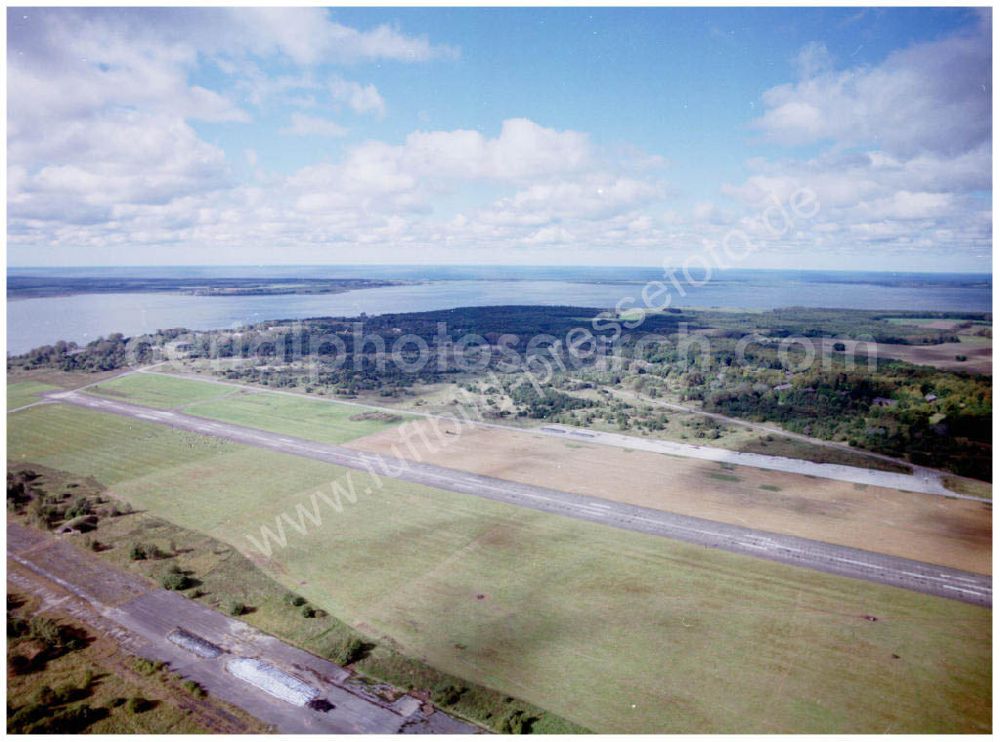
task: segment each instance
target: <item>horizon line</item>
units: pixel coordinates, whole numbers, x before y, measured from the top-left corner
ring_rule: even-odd
[[[510,268],[538,269],[542,268],[571,269],[607,269],[664,270],[662,265],[564,264],[471,263],[417,263],[199,263],[177,264],[88,264],[46,265],[6,265],[7,270],[31,270],[153,268],[157,269],[178,268],[335,268]],[[992,265],[988,271],[953,270],[871,268],[857,269],[802,268],[796,267],[760,268],[735,267],[723,268],[715,266],[712,271],[758,271],[765,272],[790,271],[806,273],[879,273],[992,275]],[[680,270],[682,266],[670,266],[674,270]]]

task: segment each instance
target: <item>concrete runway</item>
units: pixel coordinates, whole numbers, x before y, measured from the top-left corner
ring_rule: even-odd
[[[283,733],[338,734],[367,733],[478,733],[482,730],[434,709],[428,711],[416,697],[404,694],[392,702],[375,695],[363,685],[352,682],[350,673],[340,666],[285,643],[237,619],[231,618],[177,593],[151,587],[145,580],[83,553],[63,540],[9,522],[7,528],[7,557],[26,569],[22,574],[8,574],[8,579],[20,588],[32,592],[112,638],[132,654],[169,663],[172,670],[201,684],[210,694],[245,710]],[[314,687],[335,708],[324,712],[287,703],[234,676],[224,669],[226,662],[236,657],[260,658]],[[170,641],[166,636],[179,626],[224,650],[219,657],[202,658]]]
[[[588,430],[571,426],[553,424],[540,427],[539,432],[581,442],[646,451],[702,460],[810,476],[923,494],[940,495],[986,502],[983,498],[960,495],[947,490],[941,483],[940,479],[923,472],[908,474],[836,464],[822,463],[773,455],[733,451],[724,448],[698,445],[655,439],[642,438],[614,433]]]
[[[904,490],[990,503],[989,499],[956,493],[944,486],[942,477],[947,473],[940,470],[917,465],[899,458],[862,449],[854,449],[844,443],[821,439],[790,431],[768,424],[754,422],[643,396],[637,393],[605,386],[603,390],[615,397],[630,399],[646,405],[705,417],[727,425],[739,426],[765,434],[800,441],[809,445],[837,450],[908,467],[913,471],[911,475],[873,470],[873,473],[890,475],[880,482],[877,477],[871,481],[856,478],[859,474],[870,470],[866,468],[841,465],[812,464],[812,470],[804,473],[811,475],[894,488]],[[746,465],[790,471],[795,469],[749,463]],[[765,459],[782,459],[783,457],[756,454]],[[630,435],[618,437],[634,440]],[[790,460],[805,463],[812,463],[797,459]],[[739,454],[743,456],[755,454]]]
[[[802,567],[992,607],[992,577],[832,544],[736,526],[657,510],[503,480],[392,457],[376,455],[170,411],[158,410],[70,391],[49,394],[48,398],[104,412],[112,413],[292,455],[296,455],[450,491],[462,493],[629,530],[659,536]]]

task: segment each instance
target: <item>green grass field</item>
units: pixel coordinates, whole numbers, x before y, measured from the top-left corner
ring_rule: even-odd
[[[369,419],[349,419],[366,413],[364,408],[322,400],[264,392],[242,394],[186,406],[183,411],[195,415],[331,444],[339,444],[392,427],[403,419],[402,415],[395,416],[395,420]]]
[[[961,603],[793,568],[391,480],[378,487],[366,474],[351,473],[359,501],[338,513],[320,504],[321,527],[295,516],[295,508],[345,476],[339,467],[224,443],[97,412],[52,405],[21,412],[9,431],[8,456],[95,478],[120,496],[183,527],[203,531],[248,553],[270,576],[364,632],[445,671],[506,692],[600,732],[988,732],[991,727],[991,611]],[[264,559],[247,540],[284,511],[307,532],[302,536],[286,522],[287,546]]]
[[[351,419],[367,412],[361,407],[296,395],[243,391],[236,387],[201,381],[154,374],[132,374],[89,389],[92,393],[162,409],[181,409],[185,413],[331,444],[339,444],[380,431],[397,424],[405,417],[401,414],[392,419],[378,419],[377,414],[366,419]]]
[[[296,594],[265,573],[233,547],[203,533],[182,527],[144,511],[100,520],[97,530],[69,537],[86,552],[87,542],[95,540],[103,546],[95,555],[123,569],[143,575],[155,583],[174,565],[193,576],[196,584],[185,593],[187,597],[226,613],[236,601],[249,608],[240,618],[262,630],[313,653],[339,661],[343,646],[353,638],[360,638],[370,645],[365,655],[353,666],[367,677],[405,689],[432,689],[445,685],[462,685],[467,689],[447,711],[502,732],[502,721],[516,710],[533,719],[532,730],[553,733],[576,733],[588,731],[537,707],[494,690],[439,672],[425,663],[395,651],[387,642],[371,646],[371,641],[335,617],[315,611],[317,607],[289,599]],[[32,463],[33,470],[41,476],[34,482],[46,492],[61,492],[72,488],[74,495],[104,496],[102,489],[94,480],[81,480]],[[103,548],[104,544],[153,544],[164,556],[159,559],[131,561],[128,548]]]
[[[162,409],[169,409],[192,403],[221,397],[234,391],[234,389],[218,384],[154,374],[137,373],[118,377],[107,382],[88,388],[87,393]]]
[[[35,381],[27,380],[7,384],[7,407],[8,411],[39,401],[42,393],[59,389],[58,387]]]
[[[944,486],[957,493],[969,495],[986,499],[992,499],[992,484],[988,482],[983,482],[978,480],[957,476],[945,476],[943,479]]]

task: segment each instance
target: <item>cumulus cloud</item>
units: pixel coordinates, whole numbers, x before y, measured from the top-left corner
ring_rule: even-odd
[[[581,170],[592,158],[588,138],[579,132],[552,130],[525,119],[503,121],[497,137],[490,138],[475,130],[420,131],[411,133],[398,145],[372,140],[350,148],[340,162],[315,165],[303,168],[288,179],[289,187],[299,194],[296,207],[310,212],[356,207],[372,210],[426,211],[430,208],[429,196],[452,190],[458,183],[472,181],[520,183],[532,178],[544,179]]]
[[[587,134],[570,130],[560,131],[542,126],[528,119],[518,118],[505,120],[497,137],[489,138],[477,130],[420,131],[409,134],[404,145],[375,154],[380,159],[385,157],[397,161],[402,168],[419,173],[433,173],[445,177],[514,180],[581,170],[591,162],[592,152]]]
[[[332,20],[329,13],[323,8],[240,8],[223,11],[229,16],[226,27],[239,29],[229,39],[242,38],[244,43],[259,51],[278,50],[299,64],[310,65],[325,61],[350,62],[385,59],[406,62],[418,62],[441,58],[456,58],[459,52],[454,47],[432,43],[425,37],[411,36],[389,25],[382,25],[366,30],[355,29]]]
[[[824,141],[856,146],[876,146],[895,156],[910,156],[921,153],[960,154],[989,140],[991,131],[991,43],[988,28],[982,27],[972,32],[909,47],[891,54],[881,65],[836,71],[829,68],[829,57],[814,46],[804,49],[798,65],[804,76],[800,81],[774,87],[762,95],[767,111],[753,125],[769,139],[782,144],[798,145]]]
[[[79,21],[61,14],[45,15],[29,35],[12,34],[8,53],[9,124],[15,136],[37,138],[38,127],[52,128],[61,120],[77,120],[112,107],[127,107],[212,122],[247,121],[249,116],[225,96],[187,81],[197,59],[196,49],[184,43],[125,36],[120,23],[98,19]]]
[[[356,113],[363,114],[371,113],[380,117],[384,116],[386,108],[385,102],[375,86],[371,84],[363,85],[359,83],[345,80],[339,77],[334,77],[329,84],[329,90],[332,99],[345,104]]]
[[[54,138],[50,150],[62,149],[74,154],[52,159],[51,164],[32,169],[14,163],[12,168],[19,176],[9,187],[8,204],[9,218],[87,223],[114,218],[116,206],[133,204],[162,204],[178,197],[222,187],[228,181],[225,159],[221,149],[200,140],[190,126],[178,118],[168,119],[127,111],[92,121],[66,124]]]
[[[246,106],[284,105],[293,107],[284,134],[341,138],[348,130],[332,119],[304,112],[321,94],[360,113],[383,114],[386,104],[375,87],[335,78],[332,84],[318,84],[314,65],[382,60],[417,62],[456,56],[456,51],[387,25],[358,30],[339,23],[324,9],[144,9],[20,9],[9,14],[8,79],[8,235],[14,244],[121,244],[192,239],[236,241],[273,231],[280,223],[292,240],[305,227],[261,207],[260,191],[237,186],[223,150],[199,136],[196,123],[241,124],[252,120]],[[291,180],[273,179],[265,185],[274,201],[292,209],[305,199]],[[215,90],[193,80],[211,64],[229,78]],[[284,58],[290,63],[276,76],[273,57]],[[256,170],[257,152],[246,160]],[[341,213],[341,224],[353,221]]]
[[[323,9],[171,9],[26,10],[27,21],[9,15],[8,80],[8,239],[13,246],[120,247],[123,256],[137,244],[170,248],[197,245],[239,261],[245,248],[340,250],[494,250],[511,246],[534,250],[654,250],[656,263],[670,250],[686,252],[736,225],[754,229],[754,216],[772,194],[785,201],[801,187],[816,192],[821,210],[806,230],[789,234],[774,250],[827,248],[838,253],[948,248],[983,251],[990,243],[991,136],[988,32],[978,29],[894,52],[878,65],[843,68],[822,44],[807,45],[791,62],[789,82],[765,92],[763,114],[751,124],[768,142],[807,148],[747,162],[745,176],[714,194],[688,195],[690,203],[674,204],[676,192],[661,179],[668,160],[620,142],[604,150],[585,132],[517,116],[517,112],[487,128],[422,129],[391,137],[364,140],[337,120],[354,114],[381,117],[390,109],[378,88],[344,66],[367,61],[406,63],[453,58],[458,52],[392,26],[350,29]],[[290,151],[318,150],[312,163],[273,173],[268,134],[330,139],[326,142],[279,142]],[[254,140],[239,138],[229,157],[216,143],[252,120]]]
[[[838,69],[822,45],[808,45],[794,61],[801,79],[767,90],[763,96],[766,111],[752,125],[771,142],[793,146],[811,145],[819,151],[807,158],[757,159],[747,162],[750,173],[743,182],[724,186],[723,192],[752,210],[772,196],[785,201],[798,189],[807,188],[815,193],[822,208],[808,237],[813,245],[861,255],[873,249],[904,251],[932,247],[985,254],[992,240],[988,192],[992,189],[991,84],[991,47],[988,21],[968,31],[896,51],[878,65]]]
[[[624,244],[650,247],[664,235],[642,209],[665,196],[665,187],[640,172],[633,174],[611,171],[583,133],[548,128],[523,118],[504,121],[494,136],[471,130],[417,131],[395,144],[373,140],[348,147],[337,160],[308,165],[287,176],[267,175],[254,187],[235,185],[200,193],[178,191],[174,198],[137,200],[113,195],[86,219],[19,222],[15,240],[28,241],[42,232],[52,245],[206,245],[222,251],[265,242],[274,249],[305,249],[313,245],[336,249],[349,246],[391,247],[487,249],[513,245],[537,247],[579,244],[607,248]],[[471,186],[513,191],[495,198],[487,207],[469,209],[451,218],[438,211],[438,196],[456,193]]]

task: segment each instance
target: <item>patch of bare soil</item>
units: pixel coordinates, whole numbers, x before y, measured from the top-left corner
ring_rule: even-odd
[[[992,348],[990,344],[980,346],[967,343],[945,343],[933,345],[906,345],[877,343],[877,357],[901,360],[918,365],[925,365],[947,370],[963,370],[976,373],[992,374]],[[821,340],[826,352],[833,352],[832,347],[834,342],[844,343],[848,352],[852,352],[857,342],[850,340],[838,340],[825,338]],[[855,352],[855,361],[861,367],[867,362],[868,352],[863,343]],[[957,360],[959,356],[966,357],[964,361]]]
[[[383,411],[370,411],[353,415],[349,417],[349,421],[377,421],[389,423],[398,421],[402,419],[399,415]]]
[[[59,387],[65,389],[73,389],[102,381],[120,374],[121,370],[115,370],[100,372],[71,372],[45,369],[47,370],[15,371],[8,375],[8,383],[20,381],[33,381]]]
[[[859,490],[850,483],[738,466],[723,472],[716,463],[577,442],[572,448],[552,436],[492,428],[464,428],[460,435],[436,436],[427,421],[421,421],[426,439],[437,443],[433,450],[416,446],[422,462],[534,485],[878,552],[985,574],[991,574],[992,534],[991,508],[988,504],[874,487]],[[408,428],[388,430],[350,442],[349,448],[398,456],[407,450],[401,439]],[[411,431],[407,439],[415,444],[421,437]]]

